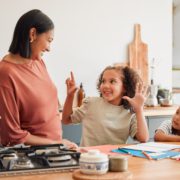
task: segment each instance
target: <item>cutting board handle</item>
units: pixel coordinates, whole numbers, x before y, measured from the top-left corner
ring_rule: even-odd
[[[134,33],[134,41],[135,43],[139,43],[142,42],[141,39],[141,29],[140,24],[135,24]]]
[[[129,63],[130,67],[134,69],[138,72],[144,83],[145,84],[149,84],[149,76],[148,59],[148,45],[145,43],[141,41],[141,29],[140,24],[135,24],[134,29],[134,37],[133,42],[129,44]]]

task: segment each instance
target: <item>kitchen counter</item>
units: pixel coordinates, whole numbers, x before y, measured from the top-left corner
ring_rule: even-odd
[[[149,117],[158,116],[172,116],[176,111],[178,107],[178,105],[172,105],[174,106],[164,107],[160,106],[150,107],[145,107],[144,110],[144,115]]]
[[[172,119],[172,117],[175,113],[178,107],[178,105],[172,105],[174,106],[166,107],[159,106],[151,107],[145,107],[144,110],[144,114],[146,118],[147,123],[149,131],[150,139],[151,140],[153,141],[154,139],[155,130],[160,126],[163,121]]]
[[[175,94],[180,93],[180,88],[173,88],[172,93]]]

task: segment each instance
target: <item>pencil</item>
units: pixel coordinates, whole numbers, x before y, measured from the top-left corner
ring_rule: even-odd
[[[142,151],[142,155],[143,153],[144,155],[147,159],[152,160],[152,157],[144,151]]]
[[[121,148],[118,148],[118,149],[126,154],[132,155],[131,154],[131,153]]]

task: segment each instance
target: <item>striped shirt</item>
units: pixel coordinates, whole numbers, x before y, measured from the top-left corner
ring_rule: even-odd
[[[159,130],[163,131],[164,133],[168,135],[169,134],[173,134],[172,131],[172,120],[165,120],[164,123],[163,121],[161,125],[160,125],[156,131]]]

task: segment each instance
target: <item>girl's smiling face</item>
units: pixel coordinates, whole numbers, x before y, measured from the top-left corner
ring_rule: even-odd
[[[172,125],[174,129],[179,130],[180,130],[180,107],[179,107],[176,112],[173,116],[172,121]]]
[[[124,93],[124,88],[121,76],[120,77],[120,73],[113,69],[111,70],[107,70],[103,73],[102,80],[100,86],[100,91],[102,95],[102,97],[108,101],[110,103],[114,105],[119,105],[121,103],[121,99]]]

